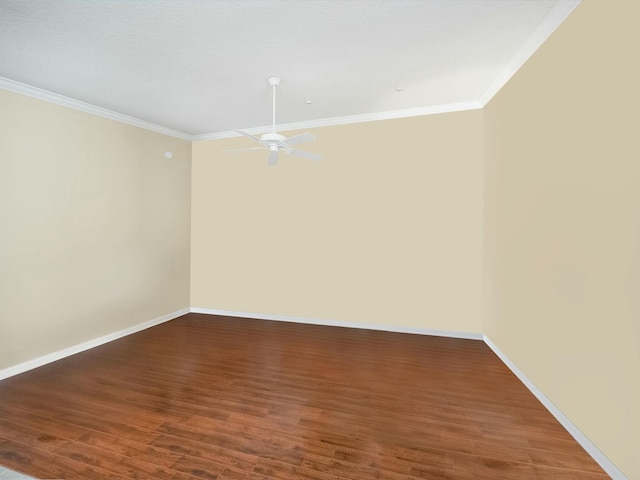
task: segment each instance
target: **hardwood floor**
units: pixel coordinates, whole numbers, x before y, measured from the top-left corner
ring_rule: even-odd
[[[604,479],[609,478],[482,341],[477,341],[191,314],[80,354],[0,382],[0,465],[40,478],[82,479],[249,480],[303,479],[324,480],[351,479],[409,480],[414,479]]]

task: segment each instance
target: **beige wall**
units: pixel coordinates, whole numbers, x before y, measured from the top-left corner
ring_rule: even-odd
[[[485,333],[538,388],[630,479],[640,479],[640,155],[639,143],[640,81],[638,62],[640,3],[636,0],[584,1],[550,39],[484,110],[485,148]]]
[[[267,167],[266,152],[220,153],[222,149],[248,146],[250,141],[242,138],[197,142],[193,144],[191,307],[195,307],[399,327],[481,333],[482,303],[482,198],[481,111],[457,113],[320,128],[313,131],[319,139],[303,148],[325,155],[320,163],[285,155],[277,167]]]
[[[190,143],[6,91],[0,91],[0,369],[8,367],[115,332],[189,306],[190,178]],[[164,159],[164,151],[174,152],[174,160]]]

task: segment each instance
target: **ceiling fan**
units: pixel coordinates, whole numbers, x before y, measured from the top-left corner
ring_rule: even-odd
[[[270,77],[267,82],[272,86],[273,92],[273,117],[272,131],[258,137],[241,130],[233,130],[259,143],[262,146],[227,150],[224,152],[233,152],[255,150],[268,150],[269,154],[268,159],[268,163],[271,167],[277,164],[278,156],[279,151],[313,160],[321,160],[322,156],[317,154],[301,150],[294,149],[292,146],[298,144],[315,140],[315,136],[310,133],[305,133],[288,138],[276,132],[275,126],[276,104],[276,88],[280,83],[280,78],[276,77]]]

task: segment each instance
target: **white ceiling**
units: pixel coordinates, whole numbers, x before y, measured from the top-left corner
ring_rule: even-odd
[[[564,19],[581,0],[100,0],[0,0],[0,78],[0,87],[102,114],[189,139],[225,137],[229,129],[247,129],[257,133],[271,123],[271,89],[266,80],[270,75],[283,78],[278,91],[278,123],[282,127],[303,127],[482,107]]]

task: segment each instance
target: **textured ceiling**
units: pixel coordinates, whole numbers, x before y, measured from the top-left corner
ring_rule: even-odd
[[[130,1],[80,0],[33,1],[0,0],[0,77],[5,77],[0,87],[16,89],[17,82],[86,103],[199,138],[223,136],[225,131],[266,126],[271,123],[271,90],[266,80],[270,75],[283,78],[278,91],[278,124],[315,125],[481,107],[578,4],[579,0],[145,0]]]

